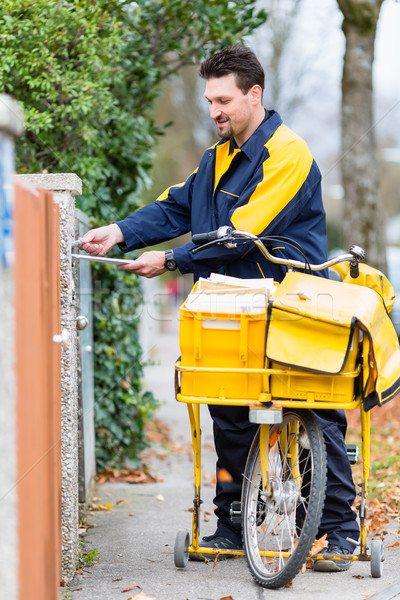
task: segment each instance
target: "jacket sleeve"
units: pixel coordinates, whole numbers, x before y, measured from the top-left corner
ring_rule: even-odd
[[[152,245],[177,237],[191,230],[191,221],[190,210],[192,189],[197,169],[185,182],[169,188],[152,204],[139,209],[121,221],[116,221],[124,236],[124,243],[120,245],[121,250],[126,252]]]
[[[197,254],[193,254],[192,251],[196,246],[191,242],[179,247],[174,249],[174,256],[180,271],[182,274],[191,273],[200,269],[212,271],[221,267],[242,257],[254,248],[253,243],[240,244],[235,248],[227,248],[224,246],[216,246],[200,252]]]

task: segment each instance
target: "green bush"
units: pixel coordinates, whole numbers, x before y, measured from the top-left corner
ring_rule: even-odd
[[[0,11],[0,86],[3,92],[13,95],[23,106],[27,130],[17,143],[17,167],[20,172],[73,172],[82,178],[84,193],[78,202],[79,207],[91,217],[93,226],[122,218],[138,207],[141,192],[149,185],[154,143],[163,130],[155,126],[152,116],[155,100],[161,92],[162,81],[177,72],[183,65],[196,62],[209,52],[241,40],[266,19],[265,12],[255,10],[256,1],[176,0],[68,0],[2,0]],[[105,267],[96,266],[93,277],[107,292],[95,310],[94,331],[95,362],[96,448],[98,469],[122,463],[127,456],[135,456],[145,444],[143,425],[158,403],[141,387],[142,361],[137,331],[137,319],[129,315],[140,302],[140,291],[135,278]]]

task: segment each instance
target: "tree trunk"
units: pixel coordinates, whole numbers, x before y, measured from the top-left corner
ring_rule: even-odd
[[[366,262],[386,272],[386,255],[385,218],[380,196],[377,153],[374,129],[372,71],[374,56],[374,43],[379,13],[383,0],[336,0],[344,16],[342,27],[346,41],[346,47],[343,66],[342,83],[342,136],[341,169],[344,192],[343,229],[346,248],[354,244],[360,245],[366,252]]]

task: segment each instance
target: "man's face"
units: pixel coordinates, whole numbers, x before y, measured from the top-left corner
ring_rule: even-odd
[[[209,104],[210,116],[216,123],[218,135],[222,138],[227,138],[234,137],[239,146],[243,144],[252,134],[258,124],[254,126],[255,119],[260,106],[261,90],[260,86],[253,86],[246,95],[237,85],[235,74],[230,74],[222,77],[208,79],[206,83],[205,96]]]

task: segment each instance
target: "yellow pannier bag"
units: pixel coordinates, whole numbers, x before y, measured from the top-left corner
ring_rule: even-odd
[[[395,301],[395,292],[388,278],[380,271],[366,264],[362,263],[359,264],[359,276],[353,279],[350,275],[350,266],[348,262],[343,263],[330,267],[340,274],[343,282],[351,284],[360,285],[372,289],[381,296],[388,312],[390,313]]]
[[[370,288],[331,280],[296,272],[289,272],[277,289],[268,307],[266,346],[266,355],[272,367],[282,365],[290,368],[291,375],[286,378],[279,375],[271,375],[271,391],[273,396],[302,398],[299,386],[307,384],[309,392],[317,394],[316,399],[338,401],[349,400],[348,395],[354,395],[354,380],[334,376],[353,372],[357,365],[357,356],[362,356],[363,373],[361,386],[364,408],[368,410],[389,400],[400,394],[400,350],[397,336],[380,294]],[[296,377],[296,370],[305,370],[321,377]]]

